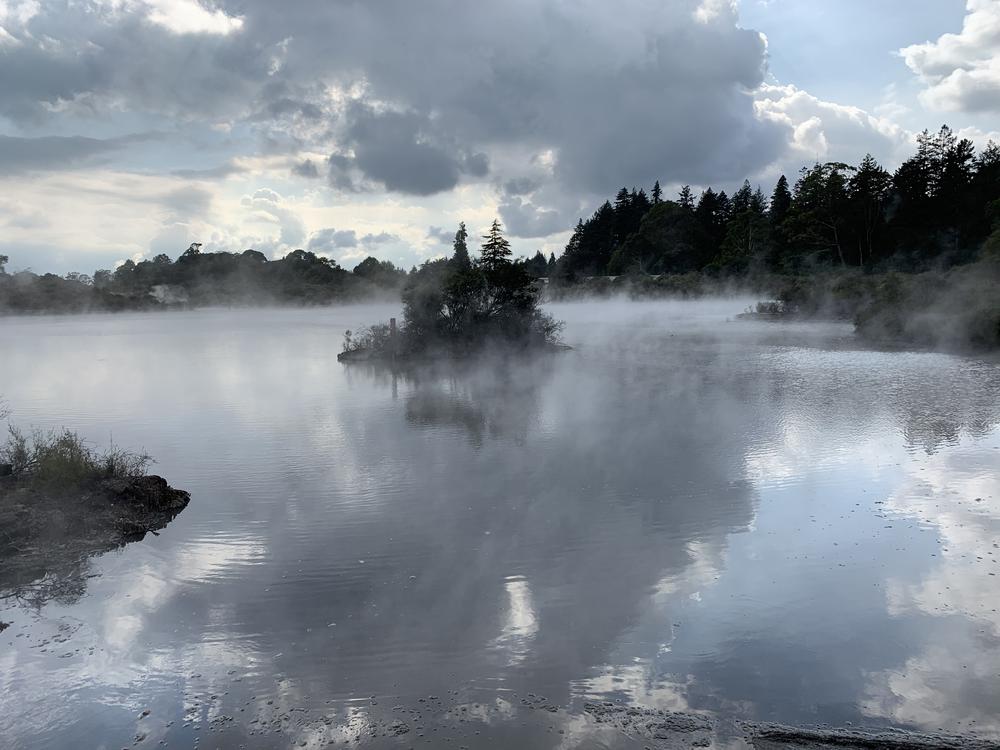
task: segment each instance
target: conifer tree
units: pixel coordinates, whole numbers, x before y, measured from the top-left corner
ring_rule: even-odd
[[[483,236],[484,242],[481,247],[481,264],[488,270],[494,270],[508,263],[511,255],[511,251],[509,243],[502,233],[501,225],[498,219],[494,219],[488,234]]]
[[[679,205],[688,210],[694,210],[695,204],[693,194],[689,185],[684,185],[681,189],[678,195],[678,201]]]
[[[453,255],[452,260],[454,267],[460,270],[465,270],[471,267],[471,263],[467,247],[467,231],[464,222],[461,222],[455,236],[453,243]]]
[[[773,228],[780,226],[786,217],[792,202],[792,197],[786,176],[781,174],[776,184],[770,202],[769,217]]]
[[[654,205],[659,204],[662,199],[662,190],[660,184],[657,179],[652,189],[652,201]]]

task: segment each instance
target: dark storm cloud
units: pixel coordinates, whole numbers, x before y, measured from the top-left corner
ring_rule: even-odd
[[[448,0],[347,3],[306,0],[290,5],[261,0],[234,1],[201,6],[203,13],[225,13],[236,25],[187,33],[170,28],[170,5],[153,2],[110,9],[105,3],[48,2],[21,28],[8,29],[18,41],[0,50],[0,113],[25,124],[56,106],[82,112],[111,101],[128,109],[197,121],[244,121],[263,131],[262,141],[286,152],[302,149],[330,152],[328,180],[338,190],[386,190],[423,196],[450,190],[464,181],[519,181],[532,157],[548,154],[543,179],[577,197],[603,195],[623,184],[650,185],[655,179],[700,182],[740,179],[773,161],[788,142],[789,126],[755,118],[751,92],[764,79],[766,47],[760,34],[740,28],[729,4],[710,0],[627,0],[614,4],[587,1],[571,5],[523,0],[493,6]],[[538,204],[532,217],[510,201],[506,213],[523,216],[526,232],[546,229],[555,206]]]
[[[269,56],[250,38],[201,33],[176,33],[152,21],[149,7],[143,4],[114,8],[110,3],[57,1],[46,3],[22,28],[8,27],[16,42],[0,47],[0,62],[5,74],[0,80],[0,113],[19,123],[32,123],[51,117],[50,110],[71,104],[74,111],[104,114],[108,104],[120,104],[133,111],[161,113],[192,120],[229,115],[243,110],[268,73]]]
[[[452,144],[442,144],[437,136],[440,126],[416,112],[379,111],[365,104],[355,104],[344,113],[343,146],[350,150],[351,156],[340,153],[332,155],[330,162],[330,182],[336,186],[352,185],[357,190],[373,183],[387,190],[417,195],[430,195],[455,188],[464,173],[483,178],[489,171],[488,157],[481,153],[464,153]]]

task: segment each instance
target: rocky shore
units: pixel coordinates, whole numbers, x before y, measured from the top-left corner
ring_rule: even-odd
[[[22,589],[48,577],[59,578],[77,568],[91,557],[141,539],[164,528],[190,501],[190,493],[173,488],[161,476],[144,476],[104,478],[77,487],[48,490],[34,483],[22,482],[11,476],[0,477],[0,595],[17,594]]]

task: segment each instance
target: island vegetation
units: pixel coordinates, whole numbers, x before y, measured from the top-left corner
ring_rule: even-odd
[[[6,441],[0,447],[0,596],[36,597],[45,598],[54,591],[58,595],[75,592],[80,584],[78,573],[82,560],[159,531],[189,503],[189,493],[170,487],[163,477],[146,474],[152,459],[146,453],[129,451],[113,446],[105,450],[94,449],[71,430],[25,432],[11,425]]]
[[[479,257],[471,258],[468,249],[468,233],[463,222],[455,234],[452,257],[427,262],[410,274],[402,290],[403,321],[397,330],[392,322],[376,324],[358,333],[346,332],[341,361],[381,359],[406,359],[430,355],[464,355],[487,348],[534,350],[559,348],[558,334],[562,325],[540,309],[540,284],[529,272],[524,262],[514,261],[508,240],[504,237],[499,220],[494,220],[483,240]]]

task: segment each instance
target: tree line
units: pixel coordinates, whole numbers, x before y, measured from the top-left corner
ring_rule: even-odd
[[[238,253],[220,252],[202,253],[200,243],[194,243],[174,261],[164,253],[138,263],[129,259],[114,270],[100,269],[90,275],[72,272],[63,277],[52,274],[37,275],[31,272],[5,273],[6,256],[0,254],[0,311],[19,312],[69,312],[92,309],[97,310],[146,309],[175,305],[324,304],[381,294],[396,295],[407,274],[390,262],[368,257],[349,271],[333,260],[302,249],[294,250],[279,260],[270,260],[261,252],[251,249]]]
[[[924,131],[918,138],[917,152],[890,174],[869,153],[855,166],[840,162],[818,163],[802,169],[794,185],[782,174],[769,196],[746,181],[732,196],[708,187],[696,197],[689,186],[683,187],[675,200],[665,200],[658,181],[650,191],[621,188],[614,200],[603,203],[587,221],[579,220],[562,256],[550,266],[548,275],[567,283],[589,276],[702,272],[714,275],[736,275],[750,273],[804,274],[824,268],[858,268],[867,271],[917,271],[947,267],[974,260],[984,241],[1000,227],[1000,147],[992,142],[978,155],[971,141],[959,137],[946,125],[935,133]]]

